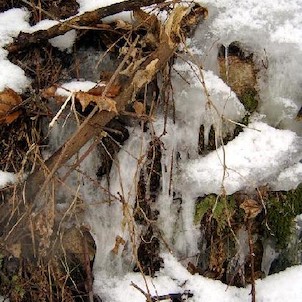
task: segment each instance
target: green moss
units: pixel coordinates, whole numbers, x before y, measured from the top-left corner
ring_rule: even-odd
[[[195,209],[195,213],[194,220],[195,224],[199,224],[202,219],[206,213],[211,212],[212,214],[212,218],[216,220],[218,232],[222,232],[228,224],[228,217],[230,217],[230,214],[234,212],[235,206],[235,201],[233,196],[221,197],[212,194],[200,199],[196,202]]]
[[[269,199],[267,203],[267,222],[270,229],[266,232],[272,233],[275,238],[277,247],[282,249],[286,247],[289,241],[290,237],[293,232],[294,228],[294,218],[298,215],[302,213],[302,184],[295,190],[284,192],[277,192],[271,193]]]
[[[255,89],[247,89],[240,98],[241,103],[243,104],[245,108],[250,114],[254,112],[257,108],[258,107],[257,92]]]

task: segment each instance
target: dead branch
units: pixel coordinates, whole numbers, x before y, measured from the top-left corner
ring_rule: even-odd
[[[29,190],[27,190],[27,201],[34,204],[34,207],[40,208],[44,206],[38,203],[39,198],[38,194],[46,179],[45,173],[51,176],[65,163],[74,155],[97,133],[101,132],[104,126],[117,115],[114,111],[100,111],[92,116],[91,115],[86,119],[82,125],[67,142],[45,162],[48,172],[41,168],[33,173],[29,178],[26,185]],[[125,106],[132,101],[138,91],[152,80],[158,72],[164,68],[174,54],[177,47],[178,43],[172,40],[179,32],[175,33],[172,27],[167,29],[162,30],[162,37],[157,49],[146,58],[138,67],[136,71],[123,85],[121,92],[115,99],[117,111],[120,112],[124,111]],[[188,9],[179,6],[178,10],[178,14],[174,14],[178,20],[180,14],[185,15]],[[173,24],[173,22],[168,23],[169,24]]]
[[[165,24],[161,25],[159,40],[157,44],[157,48],[138,63],[134,70],[124,82],[121,81],[122,85],[120,94],[113,98],[116,103],[116,111],[98,111],[97,106],[70,138],[45,162],[41,163],[28,178],[25,184],[24,191],[22,192],[23,200],[19,205],[19,212],[12,217],[4,215],[0,220],[0,224],[4,234],[8,234],[6,244],[11,244],[20,238],[25,238],[28,232],[26,225],[29,217],[39,217],[39,213],[43,212],[47,207],[47,199],[45,195],[48,191],[48,187],[55,181],[55,173],[90,140],[96,135],[100,135],[104,126],[119,113],[124,111],[127,104],[135,101],[136,94],[143,88],[153,80],[157,73],[164,69],[173,56],[180,42],[180,25],[183,18],[191,8],[180,6],[174,8]],[[2,207],[3,213],[10,213],[10,207],[9,203],[5,203]],[[157,1],[139,1],[140,5],[148,3],[154,3]],[[33,257],[29,255],[26,257]]]
[[[21,32],[14,42],[8,45],[6,48],[10,53],[18,52],[27,48],[32,45],[39,44],[52,38],[57,36],[62,35],[71,30],[78,27],[92,25],[99,22],[102,18],[116,14],[125,11],[129,11],[137,9],[145,6],[149,6],[155,4],[163,3],[163,0],[130,0],[114,4],[91,11],[85,13],[74,17],[65,21],[61,22],[54,26],[46,30],[40,30],[33,33],[25,33]]]

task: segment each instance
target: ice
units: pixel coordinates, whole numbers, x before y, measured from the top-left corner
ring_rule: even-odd
[[[183,187],[196,197],[212,193],[221,194],[223,187],[227,194],[232,194],[238,190],[247,189],[252,189],[266,184],[274,179],[275,175],[280,173],[285,169],[299,161],[301,157],[302,140],[294,132],[287,130],[279,130],[269,126],[262,122],[255,122],[248,125],[246,129],[236,137],[233,141],[204,157],[184,164],[183,173],[181,177]]]
[[[228,46],[231,42],[238,41],[246,51],[254,53],[254,61],[258,71],[258,85],[260,97],[260,112],[266,114],[266,120],[270,125],[292,130],[302,135],[301,123],[286,119],[279,126],[280,120],[279,113],[275,111],[275,100],[280,98],[290,99],[297,107],[301,108],[302,78],[300,68],[302,61],[302,18],[300,12],[302,8],[302,2],[298,0],[280,1],[265,0],[260,2],[252,0],[247,1],[221,0],[212,1],[206,0],[199,3],[209,8],[209,17],[198,29],[194,38],[195,42],[203,53],[202,60],[204,67],[218,73],[217,63],[215,50],[221,45]]]
[[[233,124],[229,123],[223,123],[223,119],[228,119],[234,121],[238,121],[242,119],[245,114],[244,106],[240,103],[234,92],[217,76],[211,71],[204,71],[199,70],[196,64],[190,63],[185,63],[177,62],[174,67],[175,71],[172,76],[173,81],[172,83],[177,116],[179,120],[177,126],[180,128],[178,132],[179,148],[179,152],[183,147],[183,152],[189,152],[191,157],[196,157],[198,144],[198,137],[201,124],[205,126],[205,139],[207,144],[208,134],[212,125],[219,134],[223,127],[232,129]],[[205,84],[202,84],[203,80]]]
[[[108,273],[112,276],[120,274],[131,269],[135,263],[132,251],[133,246],[138,246],[140,230],[132,219],[137,190],[137,183],[144,155],[146,151],[146,138],[140,127],[129,130],[132,135],[122,148],[114,162],[110,174],[110,178],[109,187],[106,179],[103,180],[101,186],[108,189],[111,194],[106,193],[107,189],[99,196],[100,200],[98,205],[92,205],[87,214],[87,222],[91,225],[97,247],[97,251],[94,264],[94,272],[102,271],[104,273]],[[112,251],[115,246],[117,235],[124,239],[126,243],[125,248],[122,244],[116,253]],[[88,184],[83,188],[85,196],[90,195],[96,197],[95,191]],[[86,171],[96,170],[88,166]]]

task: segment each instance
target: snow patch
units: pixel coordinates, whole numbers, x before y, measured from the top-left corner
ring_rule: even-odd
[[[15,174],[14,173],[6,172],[0,170],[0,188],[2,188],[9,184],[15,183],[17,180],[17,178]]]
[[[269,126],[262,122],[255,122],[251,124],[231,142],[206,156],[189,162],[183,166],[183,172],[181,176],[181,182],[185,190],[189,191],[191,195],[195,197],[213,193],[220,194],[223,186],[227,194],[232,194],[239,190],[246,189],[253,189],[258,186],[264,185],[274,180],[276,174],[278,175],[281,171],[298,162],[301,158],[302,140],[294,132],[287,130],[279,130]]]

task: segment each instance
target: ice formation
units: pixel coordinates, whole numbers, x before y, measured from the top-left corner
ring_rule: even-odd
[[[200,233],[193,223],[195,197],[211,193],[221,193],[222,186],[229,195],[238,190],[269,184],[275,189],[289,190],[301,183],[301,122],[294,120],[295,112],[301,107],[302,83],[301,65],[302,61],[302,2],[298,0],[280,1],[266,0],[262,1],[204,0],[201,5],[208,6],[209,18],[201,24],[188,44],[205,69],[199,70],[197,62],[190,64],[178,60],[173,73],[172,84],[175,91],[176,123],[169,119],[165,125],[163,117],[159,114],[152,126],[153,133],[145,133],[138,127],[129,127],[130,138],[122,148],[114,162],[111,172],[110,195],[87,181],[87,176],[94,177],[99,161],[96,151],[80,165],[85,176],[79,174],[68,180],[69,184],[78,185],[85,201],[89,203],[86,219],[92,230],[97,246],[94,269],[95,279],[94,288],[105,302],[145,301],[144,296],[130,285],[131,280],[144,289],[144,280],[140,274],[131,272],[133,267],[132,248],[139,240],[139,229],[126,216],[133,211],[137,179],[147,144],[153,135],[160,136],[163,144],[161,163],[162,167],[161,190],[156,203],[160,213],[157,223],[175,256],[170,255],[163,247],[164,267],[153,280],[146,278],[151,293],[165,294],[175,291],[191,290],[194,295],[191,302],[210,301],[250,301],[250,288],[242,289],[227,287],[221,283],[199,276],[190,275],[179,262],[179,258],[195,256],[198,251],[197,244]],[[199,126],[204,125],[206,139],[212,125],[218,133],[222,128],[233,132],[234,123],[244,117],[245,111],[234,92],[218,77],[217,53],[221,44],[227,48],[232,41],[239,41],[246,51],[254,54],[254,62],[259,69],[258,78],[258,88],[260,95],[260,115],[234,140],[203,157],[197,153]],[[298,266],[257,282],[257,301],[302,301],[302,290],[298,280],[302,280],[302,267]],[[28,13],[20,8],[0,14],[0,47],[9,42],[21,31],[30,30],[27,21]],[[0,49],[0,90],[8,86],[20,92],[30,83],[22,70],[6,59],[7,52]],[[74,129],[75,125],[54,127],[50,137],[51,151],[55,150]],[[79,0],[81,12],[109,4],[108,1],[89,1]],[[127,243],[117,251],[113,253],[117,236],[121,236]],[[11,180],[11,176],[0,172],[1,183]],[[179,203],[171,191],[182,196],[182,204]],[[182,72],[189,81],[189,86],[179,76]],[[266,264],[270,262],[270,256],[266,257]],[[105,180],[100,186],[106,188]],[[170,158],[174,158],[174,167]],[[165,129],[167,133],[161,137]]]

